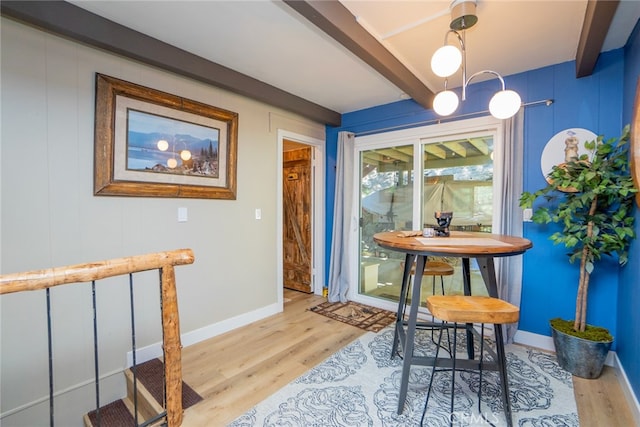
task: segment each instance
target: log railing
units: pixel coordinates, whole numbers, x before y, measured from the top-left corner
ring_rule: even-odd
[[[182,379],[180,331],[174,266],[192,264],[195,260],[191,249],[176,250],[74,265],[20,273],[0,275],[0,295],[19,292],[49,289],[56,286],[75,283],[90,282],[111,277],[157,269],[161,272],[162,319],[165,387],[167,422],[168,427],[176,427],[181,425],[183,413],[182,406]]]

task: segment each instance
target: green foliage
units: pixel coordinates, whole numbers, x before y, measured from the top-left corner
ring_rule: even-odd
[[[554,166],[548,177],[549,185],[533,193],[525,192],[520,197],[520,206],[524,208],[532,208],[535,201],[541,198],[545,203],[536,208],[531,220],[537,224],[558,223],[562,226],[562,230],[551,235],[550,239],[556,244],[562,244],[567,248],[570,262],[580,260],[584,246],[588,249],[589,257],[586,261],[590,269],[604,255],[617,255],[619,263],[623,265],[627,262],[629,245],[635,237],[633,211],[634,195],[637,191],[630,176],[628,155],[629,127],[627,124],[619,140],[614,138],[605,141],[601,135],[596,141],[585,142],[585,148],[593,153],[591,158],[584,154],[577,160]],[[594,213],[589,213],[595,199],[596,206]],[[592,235],[588,236],[590,222],[592,226]],[[562,191],[571,188],[571,192]]]
[[[586,328],[586,309],[589,278],[598,260],[605,256],[616,256],[620,265],[626,264],[628,257],[628,249],[635,236],[633,210],[636,190],[629,169],[628,147],[629,139],[629,125],[627,125],[619,139],[614,138],[606,140],[601,136],[596,139],[585,143],[585,148],[592,153],[553,167],[547,178],[548,185],[536,192],[524,192],[521,196],[519,205],[523,208],[533,208],[535,202],[540,202],[533,211],[532,221],[539,224],[558,223],[562,228],[549,237],[554,243],[564,245],[567,250],[570,263],[580,261],[580,275],[576,305],[576,319],[572,329],[584,332]]]

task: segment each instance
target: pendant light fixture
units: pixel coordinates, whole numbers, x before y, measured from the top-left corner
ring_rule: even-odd
[[[451,114],[458,108],[459,102],[458,96],[454,91],[447,89],[448,77],[454,74],[462,66],[462,101],[466,101],[466,89],[471,80],[481,74],[492,74],[499,79],[502,88],[490,99],[489,110],[492,115],[499,119],[508,119],[517,113],[521,106],[521,99],[517,92],[506,89],[504,80],[500,74],[491,70],[484,70],[474,73],[468,79],[466,73],[466,51],[464,37],[464,31],[477,23],[476,8],[476,0],[454,0],[450,7],[452,19],[450,24],[450,28],[445,35],[444,46],[438,49],[433,55],[431,61],[432,70],[437,76],[445,78],[445,90],[438,93],[435,97],[433,103],[433,109],[438,115],[447,116]],[[460,49],[453,45],[448,44],[449,35],[454,35],[459,43]]]

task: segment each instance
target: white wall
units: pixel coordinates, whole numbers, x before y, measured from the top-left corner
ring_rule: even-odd
[[[1,185],[0,272],[5,274],[182,248],[192,248],[196,258],[195,264],[176,268],[181,327],[184,342],[192,343],[280,310],[277,277],[277,129],[281,128],[324,140],[324,127],[300,116],[206,85],[41,32],[2,17],[1,26],[1,116],[0,169]],[[93,196],[94,89],[96,72],[112,76],[239,113],[237,178],[237,201],[219,200],[104,197]],[[1,425],[47,425],[48,421],[47,403],[33,405],[48,394],[45,292],[0,296],[1,370]],[[54,334],[55,390],[66,390],[56,403],[56,425],[81,425],[81,415],[95,406],[94,384],[80,385],[93,378],[93,336],[90,286],[73,285],[52,290],[52,315]],[[100,374],[106,378],[101,389],[102,404],[124,394],[122,375],[126,353],[131,350],[127,279],[100,281],[97,286],[100,333]],[[157,272],[145,273],[136,279],[137,347],[151,346],[160,341]],[[189,222],[177,223],[177,207],[187,207]],[[262,220],[254,220],[255,208],[262,208]]]

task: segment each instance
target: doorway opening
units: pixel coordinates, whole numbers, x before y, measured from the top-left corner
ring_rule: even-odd
[[[312,147],[284,139],[282,195],[283,201],[283,284],[285,288],[308,293],[313,293],[312,280],[313,271],[312,258],[312,223],[313,217],[311,209],[312,205],[312,173],[313,167],[312,160]]]
[[[278,300],[283,301],[283,288],[321,295],[324,284],[324,163],[325,141],[291,132],[278,130],[279,173],[278,206],[278,284]]]

